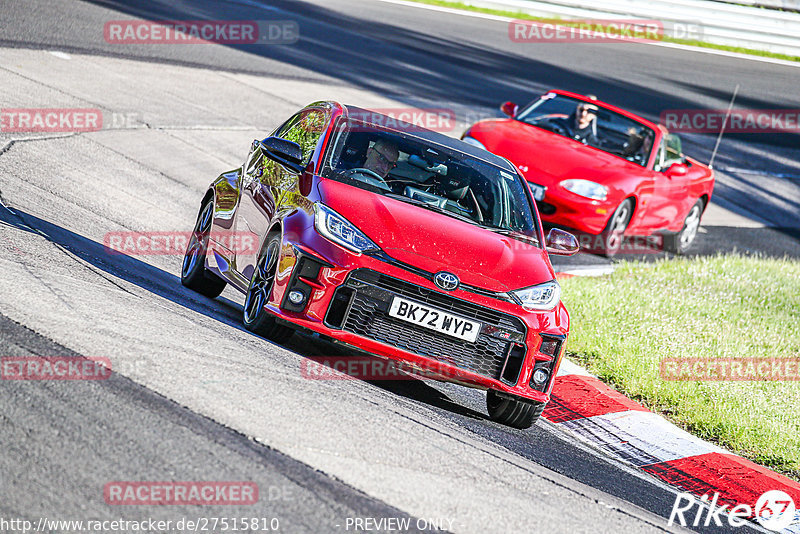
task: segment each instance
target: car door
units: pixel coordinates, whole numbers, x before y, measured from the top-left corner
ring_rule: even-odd
[[[254,141],[247,158],[242,168],[240,182],[240,199],[234,223],[237,238],[239,242],[255,244],[255,246],[241,248],[235,252],[235,269],[248,279],[252,274],[252,269],[255,264],[261,237],[275,215],[275,200],[269,188],[264,185],[269,181],[264,174],[273,173],[278,165],[265,157],[258,141]]]
[[[672,174],[667,171],[674,163],[685,163],[682,153],[680,139],[671,133],[662,138],[654,171],[656,171],[655,185],[652,205],[654,212],[654,230],[664,229],[674,225],[675,221],[682,220],[689,207],[686,203],[691,201],[688,197],[690,178],[687,174]]]
[[[289,206],[291,193],[297,189],[297,175],[265,156],[258,142],[254,142],[242,170],[241,195],[235,223],[239,239],[248,242],[260,244],[275,221],[292,208]],[[304,110],[294,116],[276,131],[274,135],[298,143],[303,154],[303,165],[307,164],[313,154],[324,128],[327,114],[325,110],[313,108]],[[247,279],[251,278],[260,250],[260,246],[243,248],[236,255],[236,269]]]
[[[643,167],[636,174],[636,183],[634,188],[637,199],[637,205],[634,213],[634,217],[629,226],[629,233],[633,235],[648,235],[652,229],[660,224],[659,217],[659,200],[657,196],[657,189],[661,187],[659,183],[662,176],[650,166],[649,162],[651,158],[657,163],[659,161],[658,146],[651,152],[655,133],[651,131],[650,135],[645,135],[642,144],[637,153],[641,155],[640,161],[644,162]]]

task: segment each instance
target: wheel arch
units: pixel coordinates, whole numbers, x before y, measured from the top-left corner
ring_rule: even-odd
[[[284,231],[282,221],[276,219],[269,227],[262,237],[259,250],[259,255],[263,250],[265,245],[266,245],[268,237],[272,234],[277,232],[281,238],[281,242],[283,242]]]
[[[215,192],[213,188],[213,187],[207,190],[205,194],[200,203],[201,207],[206,204],[209,200],[214,201],[215,199]]]
[[[709,197],[708,193],[703,193],[699,198],[703,203],[703,213],[704,213],[709,204]]]
[[[635,193],[629,193],[622,198],[614,207],[612,212],[609,215],[604,226],[605,229],[607,229],[610,223],[612,218],[616,212],[617,208],[624,202],[628,200],[632,201],[633,205],[630,217],[628,221],[628,227],[629,229],[636,213],[636,211],[639,203],[638,198]]]
[[[629,221],[629,226],[633,218],[636,213],[638,206],[639,202],[638,201],[638,197],[634,194],[636,193],[631,193],[622,201],[630,200],[633,202],[633,206],[631,214],[631,218]]]

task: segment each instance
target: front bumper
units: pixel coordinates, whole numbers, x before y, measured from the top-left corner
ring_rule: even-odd
[[[380,258],[354,254],[324,239],[311,226],[294,235],[289,232],[284,236],[279,270],[268,310],[285,321],[378,356],[405,362],[440,379],[484,389],[493,389],[537,402],[547,402],[563,351],[569,323],[568,314],[561,303],[552,311],[527,313],[517,304],[463,289],[447,292],[441,291],[424,275]],[[479,322],[483,325],[477,340],[471,343],[391,317],[388,309],[395,295]],[[534,368],[546,368],[551,375],[545,386],[531,387],[531,380]],[[300,307],[291,305],[285,297],[290,290],[300,290],[308,297]],[[542,352],[543,341],[550,341],[548,351]],[[552,344],[555,339],[558,343],[554,355]]]

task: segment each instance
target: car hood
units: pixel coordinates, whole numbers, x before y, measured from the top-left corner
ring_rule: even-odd
[[[550,185],[568,178],[580,178],[606,184],[621,176],[642,171],[642,167],[636,164],[540,128],[512,119],[482,121],[474,125],[470,130],[468,135],[483,143],[490,152],[506,157],[514,163],[528,180],[543,185]]]
[[[555,276],[546,252],[542,249],[507,236],[398,200],[330,179],[324,179],[319,182],[320,195],[324,202],[355,225],[384,251],[395,259],[432,273],[445,270],[457,275],[462,283],[497,292],[516,290],[552,280]]]

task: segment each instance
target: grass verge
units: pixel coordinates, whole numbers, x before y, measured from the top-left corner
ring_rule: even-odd
[[[612,275],[598,278],[575,277],[562,281],[562,294],[572,319],[568,353],[606,382],[703,439],[707,439],[796,480],[800,480],[800,381],[664,381],[660,375],[661,358],[716,358],[755,357],[800,359],[800,261],[723,255],[713,257],[666,260],[648,264],[622,262]]]
[[[800,57],[789,55],[741,47],[717,44],[698,40],[673,38],[668,36],[663,36],[659,41],[698,47],[771,58],[789,61],[800,62]],[[470,5],[461,2],[445,0],[410,0],[418,3],[482,13],[522,20],[543,21],[554,21],[556,17],[541,17],[522,12],[493,9]],[[569,21],[564,20],[564,25],[569,25]]]

